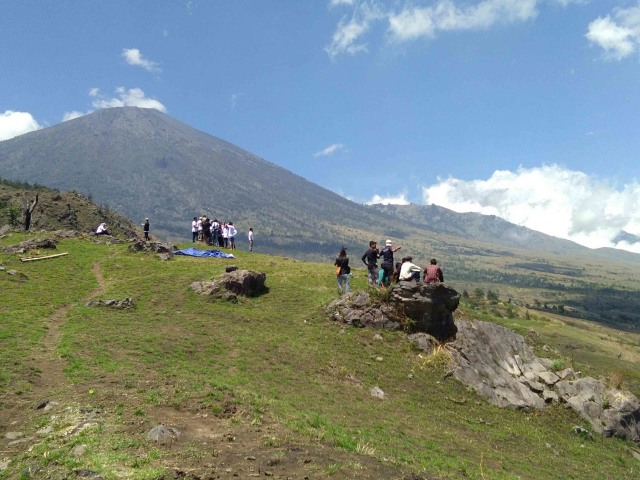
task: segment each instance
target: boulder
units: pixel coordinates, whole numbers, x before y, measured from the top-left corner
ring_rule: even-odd
[[[456,327],[452,315],[459,305],[460,295],[453,289],[441,283],[427,285],[422,283],[406,281],[400,281],[392,288],[390,302],[398,307],[412,322],[408,330],[416,332],[427,332],[442,341],[456,334]]]
[[[379,328],[395,330],[404,330],[410,333],[424,332],[431,335],[441,342],[455,334],[456,329],[452,315],[458,305],[460,296],[454,289],[447,287],[443,284],[433,285],[426,285],[414,282],[399,282],[392,287],[386,300],[381,296],[373,296],[366,292],[362,291],[355,294],[343,295],[326,307],[333,319],[354,326]]]
[[[217,278],[210,281],[200,282],[195,282],[190,286],[195,292],[204,295],[208,295],[215,299],[224,299],[228,301],[237,301],[237,295],[250,297],[259,295],[265,291],[265,286],[266,274],[263,272],[258,272],[246,270],[235,270],[233,271],[224,273]]]

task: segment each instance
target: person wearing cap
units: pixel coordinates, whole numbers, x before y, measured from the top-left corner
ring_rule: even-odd
[[[336,266],[336,272],[338,289],[340,294],[345,293],[349,293],[350,289],[349,280],[349,275],[351,271],[349,265],[349,259],[346,255],[346,248],[342,247],[337,258],[334,263],[334,266]]]
[[[437,283],[444,282],[442,269],[437,265],[436,259],[431,259],[430,264],[425,267],[424,272],[424,283],[427,284]]]
[[[150,227],[149,218],[146,218],[144,223],[143,224],[143,228],[144,236],[145,240],[149,240],[149,235]]]
[[[382,284],[385,286],[389,286],[391,282],[391,278],[393,277],[394,263],[394,259],[393,254],[402,248],[399,246],[393,248],[393,244],[391,240],[387,239],[385,243],[385,246],[380,253],[379,258],[383,258],[381,265],[381,267],[384,272],[382,279]]]
[[[412,263],[412,256],[408,256],[403,258],[403,262],[400,269],[399,278],[400,281],[413,281],[420,282],[420,274],[422,269],[417,265]]]

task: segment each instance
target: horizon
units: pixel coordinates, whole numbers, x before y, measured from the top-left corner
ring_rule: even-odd
[[[105,108],[123,106],[154,108],[202,131],[221,138],[357,203],[434,204],[456,211],[495,215],[513,223],[593,248],[612,247],[640,253],[640,243],[613,242],[621,231],[640,236],[640,188],[635,173],[640,144],[637,140],[639,96],[634,91],[640,71],[638,59],[640,1],[619,2],[564,0],[399,1],[388,4],[374,1],[334,0],[309,4],[266,2],[216,5],[194,1],[166,4],[150,11],[140,2],[113,1],[107,4],[46,6],[20,3],[6,5],[0,23],[6,33],[0,57],[4,74],[0,80],[0,141]],[[40,31],[47,48],[30,33]]]

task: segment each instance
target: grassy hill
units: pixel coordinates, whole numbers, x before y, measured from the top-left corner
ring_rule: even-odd
[[[411,348],[400,333],[342,327],[327,318],[322,307],[336,296],[334,270],[327,265],[238,250],[236,260],[179,258],[163,263],[157,257],[131,253],[123,244],[105,245],[89,240],[65,239],[57,247],[68,256],[24,264],[13,254],[0,254],[0,264],[21,274],[13,276],[0,271],[0,349],[0,473],[0,478],[63,478],[75,475],[100,474],[104,479],[229,478],[264,476],[275,478],[389,479],[636,478],[640,469],[628,442],[572,433],[575,424],[588,428],[583,421],[561,405],[529,413],[494,408],[446,375],[447,359],[442,353],[427,357]],[[482,296],[471,290],[456,315],[498,321],[523,332],[541,354],[587,373],[617,378],[636,393],[640,393],[636,367],[640,353],[640,337],[546,313],[529,311],[492,296],[488,301],[485,289]],[[268,293],[236,303],[208,302],[188,288],[192,282],[216,277],[228,265],[267,272]],[[147,440],[146,433],[160,422],[180,430],[181,436],[166,445]],[[133,297],[135,309],[115,310],[86,306],[90,299],[118,299]],[[12,245],[31,237],[19,232],[0,238],[0,246]],[[365,288],[365,272],[354,270],[354,288]],[[371,396],[369,392],[376,385],[387,393],[384,402]],[[6,434],[21,432],[14,444]],[[462,292],[463,286],[451,280],[450,284]]]

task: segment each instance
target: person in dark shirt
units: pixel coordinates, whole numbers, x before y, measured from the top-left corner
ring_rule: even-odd
[[[369,241],[369,248],[363,255],[361,259],[367,266],[368,272],[368,276],[369,288],[373,288],[377,285],[378,277],[378,269],[377,260],[379,256],[379,252],[376,241]]]
[[[148,218],[146,218],[144,224],[143,223],[143,228],[144,236],[145,240],[149,240],[150,223]]]
[[[350,269],[349,264],[349,260],[346,254],[346,248],[342,247],[337,258],[333,264],[337,267],[336,272],[338,288],[340,294],[345,293],[349,293],[350,289],[349,280]]]
[[[381,257],[382,259],[381,267],[384,272],[382,279],[382,284],[385,286],[389,286],[393,277],[394,271],[394,259],[393,254],[402,248],[399,246],[393,249],[393,244],[391,240],[387,239],[385,243],[385,247],[383,249],[380,253],[379,258]]]

